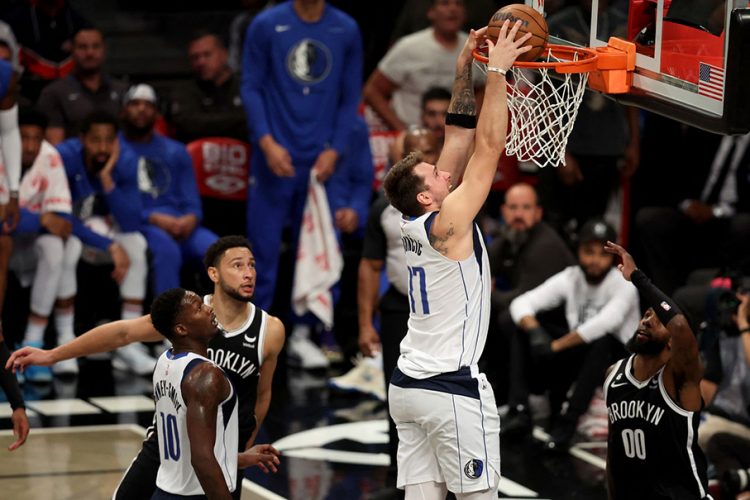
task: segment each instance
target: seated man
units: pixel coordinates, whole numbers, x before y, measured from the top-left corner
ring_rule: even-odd
[[[616,268],[613,256],[604,251],[604,242],[616,240],[616,234],[613,228],[600,219],[592,219],[583,226],[578,236],[578,265],[571,266],[554,275],[537,287],[517,297],[509,306],[512,319],[518,327],[511,340],[509,400],[511,415],[504,425],[503,436],[517,436],[531,431],[531,417],[528,410],[529,351],[536,370],[548,365],[549,372],[546,376],[550,386],[551,407],[560,414],[553,420],[548,450],[566,449],[575,433],[578,418],[587,410],[596,388],[602,385],[606,369],[625,353],[623,346],[637,328],[640,313],[637,289],[622,278]],[[555,308],[561,304],[565,305],[568,332],[548,332],[536,318],[539,313]],[[575,387],[571,395],[563,401],[574,379]]]
[[[156,93],[150,85],[140,84],[130,88],[126,94],[123,112],[123,130],[119,139],[138,155],[138,185],[143,209],[141,215],[141,231],[146,238],[152,257],[151,268],[154,278],[154,293],[158,294],[168,289],[178,287],[183,260],[191,262],[198,267],[205,252],[219,236],[199,225],[202,217],[201,204],[191,158],[183,144],[155,133],[154,127],[158,114]]]
[[[57,146],[65,167],[73,204],[73,234],[80,239],[84,246],[84,258],[100,263],[111,263],[115,266],[111,276],[119,285],[122,302],[121,319],[133,319],[142,315],[143,303],[146,292],[147,264],[146,255],[147,243],[138,230],[140,225],[141,205],[138,193],[137,160],[132,151],[119,143],[117,136],[117,122],[115,117],[105,112],[95,111],[86,118],[82,124],[80,138],[69,139]],[[120,348],[114,356],[120,367],[129,369],[140,375],[150,375],[155,365],[155,359],[145,353],[141,346],[131,345]]]
[[[434,87],[429,89],[422,95],[421,104],[421,127],[416,130],[429,130],[434,136],[437,141],[438,148],[441,148],[444,140],[445,132],[445,121],[452,94],[446,89],[439,87]],[[401,132],[391,145],[389,149],[389,159],[391,164],[395,164],[408,153],[414,150],[409,148],[405,142],[408,133],[415,131],[416,123],[412,126]]]
[[[44,139],[47,122],[45,117],[31,108],[21,110],[19,120],[22,142],[22,178],[19,193],[21,212],[20,222],[14,233],[14,252],[12,256],[10,266],[17,274],[22,285],[27,286],[31,283],[30,311],[23,342],[24,346],[41,347],[45,330],[54,306],[55,314],[55,326],[58,336],[58,343],[65,343],[75,338],[73,326],[74,313],[73,308],[76,289],[76,270],[82,247],[80,240],[72,234],[71,214],[72,210],[71,196],[62,160],[56,149]],[[26,379],[33,382],[50,382],[53,374],[48,367],[34,367],[25,373]],[[75,360],[67,360],[53,368],[56,374],[76,374],[79,369]]]

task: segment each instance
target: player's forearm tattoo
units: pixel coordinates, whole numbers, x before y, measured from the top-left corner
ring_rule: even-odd
[[[446,255],[448,251],[447,242],[454,234],[454,227],[451,222],[448,229],[443,236],[436,236],[432,234],[429,235],[429,241],[432,247],[436,250],[443,255]]]
[[[471,62],[469,62],[458,72],[455,78],[452,91],[452,95],[448,110],[448,113],[471,115],[475,116],[477,112],[472,79]]]

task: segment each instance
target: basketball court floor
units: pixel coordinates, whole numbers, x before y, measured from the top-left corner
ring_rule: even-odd
[[[151,383],[148,379],[110,370],[109,361],[82,361],[78,379],[58,380],[46,387],[27,384],[24,388],[32,430],[26,445],[11,453],[4,449],[13,441],[7,403],[0,403],[0,498],[108,499],[137,451],[152,417]],[[246,471],[242,499],[364,499],[383,487],[388,463],[386,410],[381,403],[363,396],[337,393],[328,389],[326,374],[288,370],[282,365],[277,370],[272,405],[258,441],[273,443],[282,453],[282,467],[277,475],[266,475],[256,469]],[[544,432],[537,428],[534,438],[518,444],[501,443],[503,476],[498,493],[499,498],[596,499],[606,498],[604,486],[604,442],[580,442],[565,456],[548,456],[539,445]]]

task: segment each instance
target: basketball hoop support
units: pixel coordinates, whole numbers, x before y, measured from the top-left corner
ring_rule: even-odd
[[[617,94],[628,93],[632,84],[633,73],[635,69],[636,53],[636,44],[611,36],[606,47],[597,47],[597,70],[590,72],[588,83],[589,87],[600,92],[611,94]]]

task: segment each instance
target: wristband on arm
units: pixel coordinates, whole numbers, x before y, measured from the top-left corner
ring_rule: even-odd
[[[475,115],[470,115],[455,113],[447,113],[445,121],[446,126],[451,125],[459,127],[468,129],[472,129],[476,128],[477,119]]]
[[[682,314],[681,310],[677,306],[667,295],[654,285],[646,275],[641,270],[637,269],[631,275],[631,282],[637,288],[648,305],[654,309],[656,315],[665,327],[676,316]]]
[[[0,341],[0,385],[3,389],[10,405],[13,410],[20,408],[25,408],[25,405],[22,394],[15,375],[9,369],[5,369],[5,365],[10,357],[10,354],[4,341]]]

